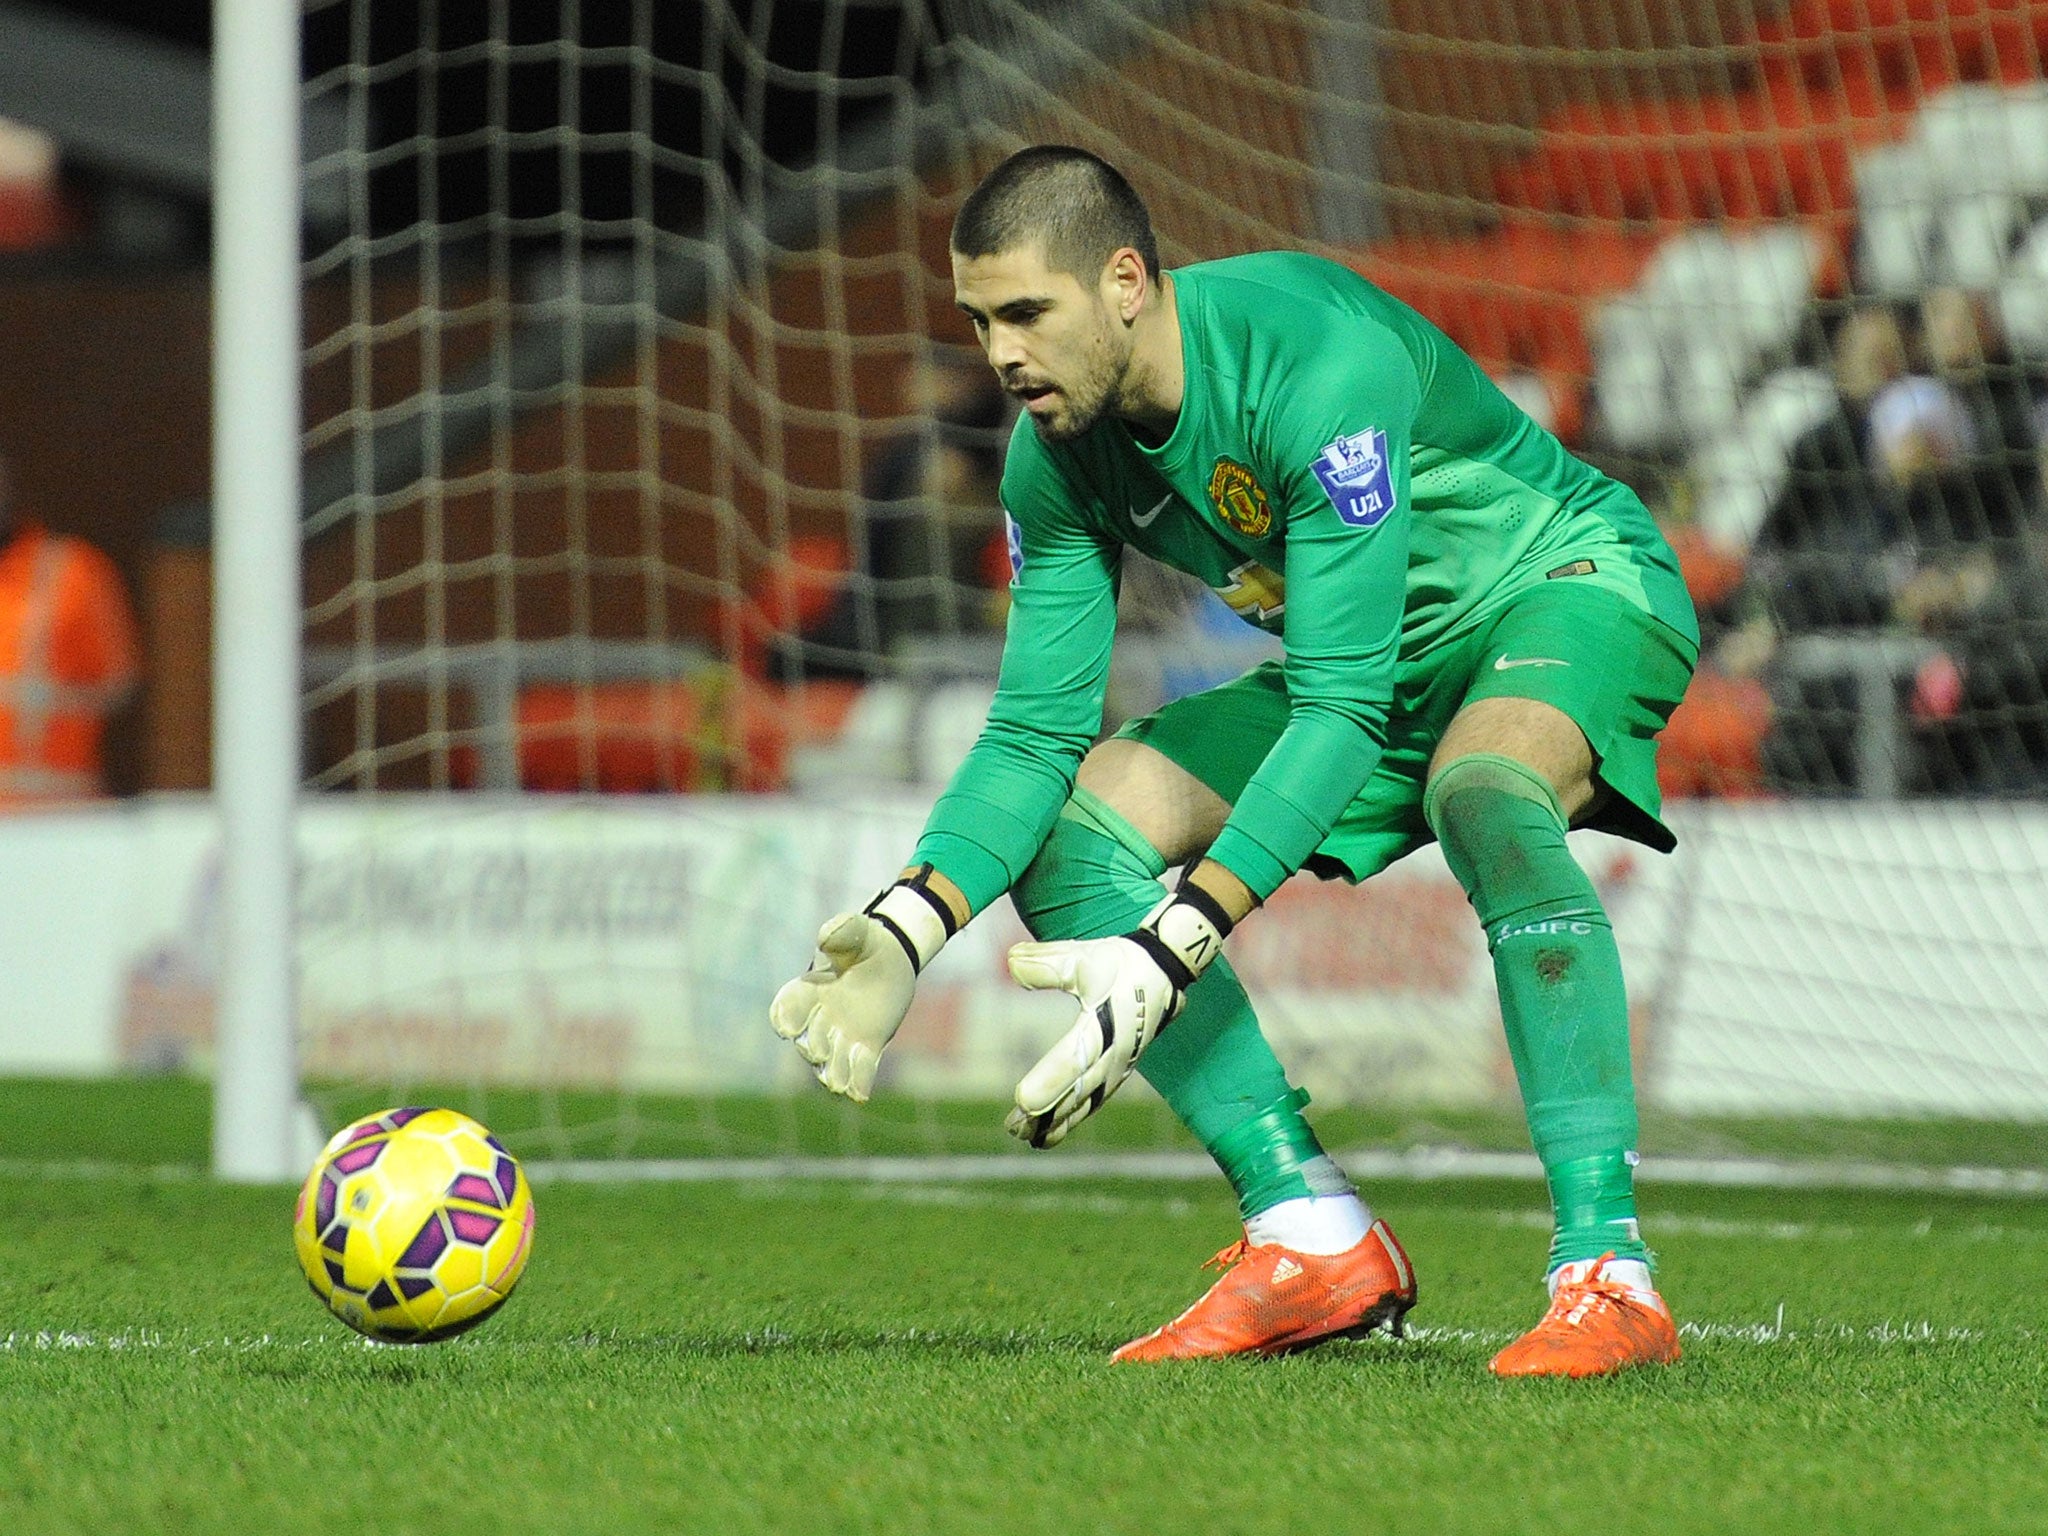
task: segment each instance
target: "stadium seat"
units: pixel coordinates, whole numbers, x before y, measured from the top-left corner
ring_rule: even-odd
[[[2037,359],[2048,359],[2048,218],[2036,223],[2020,244],[2002,278],[1995,298],[2000,325],[2009,346],[2020,355]]]
[[[835,730],[819,731],[792,745],[788,763],[790,786],[800,792],[812,789],[832,790],[857,782],[899,783],[915,778],[914,741],[923,690],[902,680],[885,678],[867,683],[852,696]]]
[[[1744,400],[1736,430],[1710,440],[1691,460],[1690,471],[1696,488],[1694,522],[1703,538],[1719,550],[1739,550],[1748,548],[1786,480],[1790,447],[1834,408],[1837,387],[1825,369],[1799,367],[1778,370],[1765,378]]]
[[[1810,230],[1796,224],[1733,232],[1707,226],[1672,237],[1658,252],[1628,300],[1610,305],[1599,326],[1598,378],[1602,417],[1620,447],[1655,448],[1678,436],[1707,441],[1724,440],[1736,426],[1744,384],[1762,362],[1789,349],[1808,310],[1825,264],[1822,244]]]
[[[1737,96],[1575,104],[1543,120],[1536,150],[1496,177],[1496,192],[1506,205],[1608,220],[1781,219],[1798,216],[1833,221],[1853,208],[1852,155],[1860,147],[1898,137],[1906,130],[1915,97],[1910,92],[1853,86],[1819,93],[1797,83],[1779,82]]]
[[[1656,320],[1654,306],[1640,293],[1628,293],[1603,306],[1594,320],[1598,417],[1605,437],[1616,447],[1634,452],[1656,449],[1677,436],[1679,425],[1671,396],[1671,381],[1662,330]]]
[[[1933,280],[1938,210],[1933,169],[1922,144],[1912,140],[1873,149],[1858,158],[1855,168],[1857,207],[1856,267],[1861,285],[1876,296],[1897,300],[1918,293]]]
[[[1988,289],[1996,285],[2009,262],[2011,252],[2026,232],[2027,208],[2021,199],[2006,192],[1975,192],[1949,200],[1938,213],[1935,273],[1941,280],[1974,290]]]
[[[1926,151],[1936,186],[1953,196],[1973,193],[2048,194],[2048,86],[2036,81],[2024,86],[1960,85],[1928,97],[1915,119],[1913,137]]]
[[[1800,0],[1781,16],[1760,22],[1756,32],[1764,54],[1766,79],[1821,89],[1847,84],[1928,91],[1950,81],[1996,80],[2010,82],[2041,78],[2048,53],[2048,4],[2041,0]]]
[[[741,678],[724,669],[708,669],[704,675],[681,681],[542,685],[520,691],[515,726],[519,783],[527,791],[641,793],[735,789],[757,792],[785,788],[792,751],[832,738],[843,726],[861,689],[855,682],[821,681],[786,687]],[[455,775],[464,782],[474,780],[474,753],[463,753]]]
[[[710,604],[709,630],[733,653],[743,673],[758,680],[767,676],[769,652],[776,637],[798,634],[824,617],[836,600],[851,564],[846,543],[833,536],[800,534],[789,537],[779,557],[747,577],[743,596],[718,598]]]
[[[1494,374],[1533,372],[1561,409],[1569,442],[1590,405],[1616,447],[1655,450],[1688,431],[1728,437],[1742,414],[1741,392],[1759,365],[1789,349],[1813,299],[1842,291],[1853,251],[1864,286],[1888,298],[1907,298],[1942,280],[1988,289],[2007,267],[2030,196],[2048,196],[2048,0],[1803,0],[1760,26],[1762,73],[1754,87],[1728,95],[1571,103],[1541,120],[1534,149],[1493,176],[1506,221],[1500,230],[1461,239],[1396,239],[1359,254],[1355,266],[1431,318]],[[2000,299],[2017,342],[2048,329],[2025,262]],[[1768,231],[1742,244],[1740,225]]]
[[[1365,276],[1422,312],[1495,376],[1523,369],[1537,374],[1556,405],[1560,435],[1571,441],[1578,433],[1593,353],[1587,318],[1603,296],[1628,290],[1636,281],[1657,245],[1655,232],[1583,227],[1563,229],[1513,222],[1501,230],[1465,239],[1406,239],[1386,241],[1354,256],[1351,263]]]
[[[1659,251],[1644,274],[1643,285],[1650,298],[1671,318],[1675,329],[1696,345],[1734,344],[1752,355],[1785,345],[1792,339],[1812,298],[1820,263],[1815,241],[1803,227],[1792,223],[1733,233],[1717,227],[1704,227],[1670,238]]]
[[[1978,289],[1995,286],[2024,230],[2028,199],[2048,195],[2048,87],[2037,82],[2021,89],[1959,85],[1928,100],[1905,141],[1865,152],[1854,166],[1859,221],[1857,252],[1861,280],[1870,291],[1889,298],[1906,298],[1944,281]]]
[[[1662,794],[1672,799],[1706,796],[1747,798],[1767,794],[1762,748],[1772,722],[1772,705],[1765,687],[1755,679],[1726,677],[1707,667],[1695,674],[1684,698],[1659,737],[1658,778]]]

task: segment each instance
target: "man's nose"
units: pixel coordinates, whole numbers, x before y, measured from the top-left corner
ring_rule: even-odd
[[[988,338],[988,356],[991,364],[999,374],[1005,376],[1022,366],[1025,356],[1020,338],[1011,329],[998,327],[990,330]]]

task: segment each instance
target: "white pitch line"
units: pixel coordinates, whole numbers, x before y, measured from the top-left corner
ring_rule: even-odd
[[[1168,1181],[1204,1181],[1218,1176],[1212,1160],[1197,1152],[1061,1153],[1043,1158],[1006,1154],[922,1157],[791,1157],[734,1159],[544,1160],[527,1164],[535,1182],[769,1182],[789,1179],[881,1183],[1051,1182],[1128,1178]],[[1739,1188],[1798,1188],[2048,1196],[2048,1170],[1947,1167],[1846,1160],[1804,1161],[1769,1158],[1646,1157],[1635,1173],[1639,1183]],[[1402,1149],[1355,1148],[1332,1154],[1351,1176],[1363,1182],[1473,1179],[1541,1181],[1543,1169],[1533,1153],[1486,1152],[1445,1146]]]
[[[206,1170],[195,1165],[177,1164],[145,1165],[86,1159],[41,1161],[37,1159],[0,1159],[0,1176],[59,1180],[66,1179],[91,1180],[134,1178],[157,1182],[188,1182],[207,1178]]]
[[[847,1199],[962,1209],[1068,1213],[1111,1217],[1136,1213],[1180,1219],[1208,1214],[1206,1206],[1171,1195],[1143,1196],[1049,1190],[1026,1192],[1015,1185],[897,1183],[823,1187],[798,1184],[756,1186],[762,1197],[810,1201]],[[1898,1240],[1936,1240],[1959,1243],[2048,1243],[2048,1228],[1978,1222],[1967,1226],[1937,1225],[1925,1218],[1905,1224],[1859,1224],[1704,1216],[1649,1206],[1642,1215],[1643,1225],[1653,1241],[1676,1236],[1776,1242]],[[1555,1220],[1548,1207],[1530,1207],[1463,1213],[1463,1219],[1496,1227],[1550,1232]],[[1437,1211],[1433,1220],[1460,1220],[1459,1214]]]
[[[1090,1153],[1063,1151],[1053,1155],[993,1154],[972,1155],[657,1159],[539,1159],[525,1165],[536,1183],[713,1182],[768,1183],[795,1180],[884,1184],[1037,1183],[1132,1179],[1166,1182],[1206,1181],[1218,1177],[1213,1161],[1200,1152]],[[2048,1169],[1938,1166],[1868,1161],[1648,1156],[1635,1171],[1638,1184],[1771,1189],[1845,1189],[2032,1197],[2048,1196]],[[1452,1147],[1416,1147],[1405,1149],[1353,1148],[1333,1156],[1360,1183],[1488,1179],[1540,1183],[1543,1169],[1533,1153],[1491,1152]],[[82,1180],[131,1178],[175,1183],[205,1180],[206,1171],[187,1165],[135,1165],[93,1160],[49,1162],[0,1158],[0,1176]]]
[[[787,1180],[925,1184],[1043,1182],[1130,1178],[1160,1181],[1191,1181],[1218,1177],[1215,1164],[1203,1153],[1066,1154],[1057,1159],[1005,1154],[950,1156],[805,1157],[607,1160],[542,1160],[525,1164],[534,1182],[595,1183],[638,1181],[667,1182],[777,1182]]]

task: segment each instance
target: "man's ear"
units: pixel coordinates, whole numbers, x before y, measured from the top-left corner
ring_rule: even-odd
[[[1125,247],[1113,253],[1105,267],[1102,278],[1102,295],[1126,325],[1132,323],[1143,309],[1151,287],[1151,279],[1142,256],[1133,248]]]

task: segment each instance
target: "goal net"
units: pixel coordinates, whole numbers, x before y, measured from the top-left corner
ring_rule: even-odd
[[[815,925],[891,876],[986,710],[1000,642],[1007,554],[995,488],[1010,419],[952,306],[944,237],[958,199],[1003,153],[1034,140],[1078,143],[1119,163],[1152,206],[1168,265],[1280,245],[1334,256],[1421,309],[1569,446],[1637,488],[1679,545],[1709,645],[1666,755],[1678,856],[1587,837],[1578,850],[1613,909],[1630,973],[1648,1143],[1997,1161],[2037,1145],[2007,1126],[2048,1118],[2048,546],[2041,541],[2048,325],[2048,4],[2040,0],[1826,0],[1429,6],[1414,0],[742,1],[448,6],[309,0],[306,98],[349,128],[305,173],[346,222],[311,227],[305,269],[307,451],[301,1071],[326,1113],[432,1093],[557,1158],[1005,1153],[998,1104],[1061,1026],[1059,1008],[1007,985],[1000,957],[1021,930],[1003,902],[941,958],[866,1110],[827,1099],[764,1020],[773,989],[807,960]],[[1336,1138],[1514,1138],[1515,1099],[1480,934],[1438,858],[1425,851],[1360,890],[1296,880],[1232,944],[1241,974]],[[1264,652],[1215,595],[1132,564],[1106,724],[1232,675]],[[1185,1147],[1137,1083],[1085,1136],[1101,1151]]]

